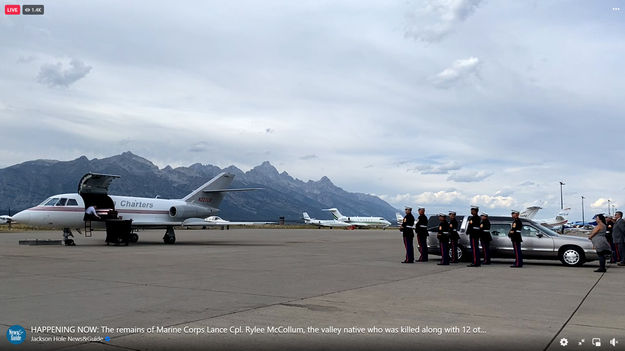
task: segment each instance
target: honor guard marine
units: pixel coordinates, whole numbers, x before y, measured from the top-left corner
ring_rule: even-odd
[[[478,215],[479,207],[475,206],[471,206],[471,215],[468,219],[467,229],[466,231],[469,236],[471,247],[472,258],[472,262],[468,267],[480,267],[481,263],[479,243],[480,235],[480,218]]]
[[[439,241],[439,245],[441,250],[441,262],[437,265],[449,265],[449,241],[450,239],[449,224],[446,220],[446,215],[443,213],[439,213],[439,223],[437,233],[437,237]]]
[[[483,251],[483,255],[484,259],[483,264],[487,265],[491,264],[491,259],[490,244],[492,240],[491,231],[490,232],[491,226],[487,212],[481,214],[480,231],[480,240],[482,245]]]
[[[458,231],[459,224],[456,219],[456,212],[450,210],[449,215],[450,241],[451,246],[452,258],[451,263],[459,263],[458,256],[458,244],[460,237]]]
[[[411,212],[413,208],[409,207],[405,207],[405,215],[403,219],[400,227],[400,231],[402,231],[403,239],[405,247],[406,253],[405,260],[400,263],[414,263],[414,250],[413,241],[414,235],[413,228],[415,219]]]
[[[522,231],[523,225],[519,217],[519,211],[513,210],[511,214],[513,221],[508,235],[512,242],[515,256],[515,263],[511,267],[515,268],[519,268],[523,266],[523,259],[521,247],[522,237]]]
[[[425,208],[421,207],[418,210],[419,215],[415,226],[420,256],[418,260],[420,262],[428,262],[428,248],[427,244],[428,230],[428,219],[425,214]]]

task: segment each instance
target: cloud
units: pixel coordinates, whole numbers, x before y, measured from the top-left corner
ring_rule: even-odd
[[[438,165],[418,165],[410,171],[418,171],[422,174],[448,174],[452,170],[458,170],[462,167],[457,161],[451,161],[446,163]]]
[[[528,187],[537,186],[539,185],[534,182],[527,180],[529,181],[525,181],[521,183],[519,183],[519,186]]]
[[[431,42],[436,42],[441,40],[454,30],[456,26],[464,21],[473,14],[480,4],[481,0],[430,0],[419,3],[423,5],[410,11],[406,16],[407,22],[405,36],[418,41]]]
[[[77,59],[72,59],[69,64],[70,67],[65,68],[62,62],[58,62],[55,64],[43,64],[37,77],[37,81],[42,84],[52,87],[57,86],[67,87],[84,77],[91,71],[92,67]]]
[[[471,57],[464,59],[459,59],[453,62],[451,66],[438,73],[434,78],[433,81],[436,86],[442,88],[447,88],[455,84],[474,78],[479,78],[478,74],[481,61],[476,57]]]
[[[418,194],[412,194],[408,193],[391,196],[385,195],[380,195],[380,198],[391,203],[398,204],[403,203],[407,205],[414,204],[419,205],[442,204],[450,204],[456,201],[465,199],[464,195],[457,191],[453,190],[451,191],[425,192]]]
[[[318,156],[314,154],[309,154],[307,155],[306,155],[299,157],[299,159],[304,160],[309,160],[318,158]]]
[[[199,142],[194,144],[187,150],[190,152],[204,152],[208,150],[209,148],[209,147],[208,143],[204,142]]]
[[[454,173],[447,177],[447,181],[462,182],[478,182],[483,180],[487,178],[493,174],[492,172],[484,171],[466,171],[462,172],[458,172]]]
[[[509,196],[505,196],[497,195],[493,196],[487,195],[476,195],[471,199],[471,203],[477,205],[481,207],[494,208],[510,208],[514,202],[513,198]]]
[[[609,199],[605,198],[600,198],[591,204],[591,208],[596,209],[607,209],[608,207],[608,203]],[[611,200],[610,205],[618,205],[613,201],[612,202]]]

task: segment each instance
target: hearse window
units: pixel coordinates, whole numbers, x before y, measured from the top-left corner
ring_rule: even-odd
[[[507,237],[509,232],[511,228],[511,224],[493,224],[491,227],[491,233],[493,236],[502,237]]]
[[[43,205],[46,206],[54,206],[59,199],[60,198],[53,198],[51,199]]]
[[[65,206],[66,202],[67,202],[67,198],[61,198],[56,204],[55,206]]]
[[[67,204],[65,205],[70,206],[78,206],[78,204],[76,200],[74,199],[68,199]]]
[[[524,225],[522,231],[522,236],[527,237],[536,237],[538,232],[536,228],[530,226]]]

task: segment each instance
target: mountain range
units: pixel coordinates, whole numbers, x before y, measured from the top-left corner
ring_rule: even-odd
[[[34,206],[53,194],[77,192],[77,183],[84,174],[90,172],[120,175],[122,177],[114,181],[109,188],[109,194],[145,197],[181,198],[219,173],[224,171],[236,174],[232,187],[262,187],[259,191],[229,193],[221,205],[220,216],[230,220],[264,220],[277,221],[279,217],[285,217],[288,222],[301,221],[302,211],[307,211],[311,216],[319,218],[331,218],[330,214],[321,210],[336,206],[344,215],[357,216],[381,216],[392,220],[396,211],[390,204],[375,196],[362,193],[350,193],[335,185],[325,176],[317,181],[303,181],[292,177],[286,172],[280,173],[268,160],[246,172],[232,166],[222,169],[214,165],[197,163],[186,167],[173,168],[169,166],[160,168],[150,161],[131,152],[125,152],[111,157],[91,160],[84,156],[70,161],[42,160],[30,161],[0,169],[0,214],[13,214],[20,210]]]

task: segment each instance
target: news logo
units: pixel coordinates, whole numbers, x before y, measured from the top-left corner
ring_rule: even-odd
[[[12,344],[20,344],[24,342],[26,338],[26,332],[24,328],[19,325],[13,325],[8,329],[6,334],[8,341]]]
[[[5,15],[20,15],[20,5],[5,5]]]

